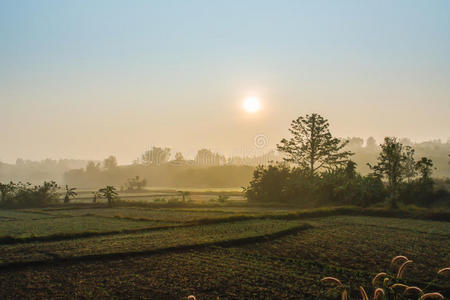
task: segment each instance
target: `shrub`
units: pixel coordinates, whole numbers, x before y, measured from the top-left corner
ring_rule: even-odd
[[[249,186],[244,189],[245,195],[250,202],[270,203],[276,202],[286,204],[297,204],[305,206],[340,205],[356,205],[366,207],[383,201],[387,194],[385,187],[380,178],[372,175],[362,176],[353,171],[354,166],[352,161],[347,167],[330,170],[318,175],[312,176],[306,170],[299,168],[290,168],[283,164],[273,165],[266,167],[259,166],[254,173],[254,177]]]
[[[290,168],[283,164],[276,165],[270,165],[267,167],[260,166],[256,168],[253,174],[253,178],[250,182],[250,186],[244,189],[245,195],[249,202],[286,202],[286,194],[284,193],[286,190],[287,180],[291,173]]]
[[[2,197],[1,206],[6,207],[38,207],[58,202],[59,198],[57,191],[58,185],[53,181],[48,182],[44,181],[42,185],[33,186],[29,183],[21,183],[23,182],[15,183],[12,182],[8,184],[7,193],[4,191],[2,191]]]
[[[450,193],[443,189],[435,189],[435,185],[433,180],[429,179],[425,180],[421,179],[417,179],[410,182],[402,184],[399,189],[399,199],[402,203],[407,204],[411,204],[424,207],[428,207],[432,206],[436,203],[440,202],[441,206],[449,206],[450,200]]]

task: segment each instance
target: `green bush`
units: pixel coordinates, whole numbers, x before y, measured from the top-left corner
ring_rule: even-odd
[[[362,176],[347,167],[328,171],[318,175],[312,176],[305,170],[298,168],[291,168],[282,164],[265,167],[259,166],[254,172],[254,176],[249,186],[244,189],[247,198],[249,202],[269,203],[294,204],[305,206],[342,205],[356,205],[366,207],[384,201],[386,194],[386,190],[380,178],[372,175]]]
[[[23,208],[28,207],[38,207],[48,205],[59,201],[59,197],[57,191],[59,186],[53,181],[48,182],[44,181],[43,185],[37,185],[33,186],[29,183],[21,183],[23,182],[15,183],[11,182],[8,184],[0,184],[2,188],[1,190],[2,196],[0,204],[3,207],[11,208],[12,207],[19,207]]]

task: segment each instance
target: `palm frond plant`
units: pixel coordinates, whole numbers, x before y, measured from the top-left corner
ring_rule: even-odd
[[[75,192],[76,188],[69,188],[67,184],[65,187],[66,193],[65,191],[64,203],[69,203],[71,198],[73,198],[78,194]]]
[[[118,194],[114,186],[107,186],[104,188],[98,190],[100,191],[98,191],[101,196],[107,199],[109,207],[110,206],[112,206],[113,202],[118,198]]]

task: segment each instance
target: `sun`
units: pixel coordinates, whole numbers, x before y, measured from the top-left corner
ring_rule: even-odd
[[[243,105],[244,110],[249,113],[255,113],[261,109],[261,106],[260,99],[256,97],[249,97],[244,100]]]

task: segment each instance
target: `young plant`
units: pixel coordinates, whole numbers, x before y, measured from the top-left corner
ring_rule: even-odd
[[[73,198],[78,194],[75,192],[76,188],[69,188],[67,184],[65,187],[66,193],[65,191],[64,203],[69,203],[71,198]]]
[[[109,206],[112,206],[114,200],[118,198],[118,194],[116,190],[113,186],[106,186],[106,187],[101,189],[98,191],[102,197],[106,198]]]

